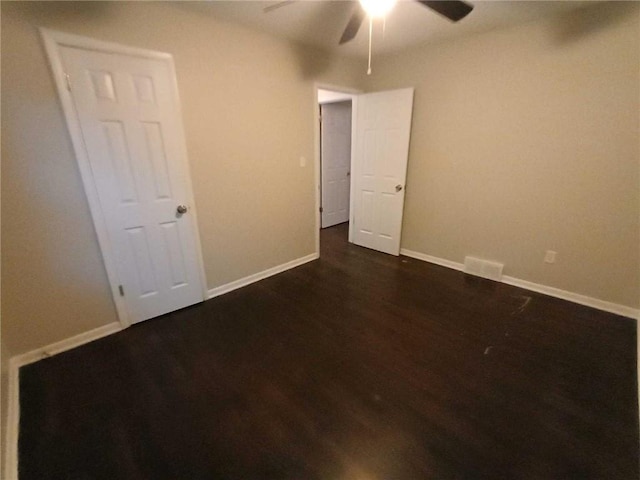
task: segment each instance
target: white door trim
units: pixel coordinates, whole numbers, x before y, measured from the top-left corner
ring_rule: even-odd
[[[352,98],[352,126],[351,149],[351,160],[350,193],[349,222],[348,241],[353,243],[354,229],[354,219],[355,209],[354,194],[356,186],[355,152],[357,140],[356,138],[358,123],[358,97],[357,95]]]
[[[320,137],[319,119],[320,115],[320,109],[318,99],[318,90],[327,90],[345,93],[353,95],[352,99],[352,124],[351,129],[352,133],[351,150],[351,175],[350,179],[351,183],[350,187],[352,192],[354,187],[354,177],[353,173],[355,137],[357,116],[357,95],[363,93],[361,90],[315,82],[313,91],[314,97],[314,107],[313,111],[314,115],[314,174],[315,196],[315,252],[319,257],[320,251],[320,238],[321,216],[320,212],[321,198],[321,180]],[[350,195],[350,211],[349,242],[352,242],[352,229],[353,195]]]
[[[65,117],[86,194],[109,282],[119,321],[124,329],[131,324],[124,299],[120,296],[118,287],[121,283],[118,276],[115,256],[107,234],[106,222],[98,198],[97,189],[89,161],[88,153],[84,143],[79,120],[77,116],[71,94],[67,88],[67,82],[61,56],[61,47],[66,46],[107,53],[113,53],[163,61],[168,63],[172,72],[176,72],[171,54],[126,46],[44,28],[39,28],[41,34]],[[202,299],[207,298],[207,287],[195,205],[188,161],[184,132],[180,130],[176,135],[185,160],[187,197],[194,220],[196,254],[202,282]],[[171,80],[171,86],[178,101],[178,113],[182,118],[176,75]]]

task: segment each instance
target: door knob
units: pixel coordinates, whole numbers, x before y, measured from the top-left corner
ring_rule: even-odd
[[[180,205],[176,208],[178,214],[183,214],[187,212],[188,208],[186,205]]]
[[[395,186],[395,190],[396,192],[400,192],[402,189],[403,188],[402,185],[399,184]]]

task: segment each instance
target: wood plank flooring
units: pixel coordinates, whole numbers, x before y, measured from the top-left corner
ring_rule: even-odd
[[[198,305],[132,327],[124,331],[21,369],[20,479],[181,479],[401,480],[435,479],[638,479],[638,424],[635,321],[478,278],[404,257],[397,258],[347,244],[345,224],[322,231],[322,259]]]

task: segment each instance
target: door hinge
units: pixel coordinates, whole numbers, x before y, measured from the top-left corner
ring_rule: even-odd
[[[66,86],[68,91],[71,91],[71,84],[70,77],[68,73],[65,73]]]
[[[319,210],[320,213],[323,213],[323,207],[320,207]]]
[[[118,285],[118,290],[120,294],[120,296],[124,296],[124,290],[122,285]]]

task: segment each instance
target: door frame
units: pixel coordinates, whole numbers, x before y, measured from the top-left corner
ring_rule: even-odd
[[[319,102],[320,114],[321,121],[320,126],[320,195],[322,211],[320,215],[321,230],[329,227],[324,226],[325,203],[327,193],[324,188],[325,184],[326,162],[326,156],[323,150],[323,146],[328,138],[324,124],[326,115],[327,108],[330,106],[349,104],[348,110],[349,116],[349,125],[351,125],[354,94],[346,94],[340,93],[344,97]],[[349,132],[349,143],[350,147],[348,151],[348,172],[346,172],[347,180],[349,183],[349,194],[348,192],[349,202],[351,197],[350,192],[351,156],[352,152],[351,145],[351,138],[353,133],[350,127]],[[347,218],[343,221],[348,223],[350,216],[350,207],[346,206],[348,210]],[[336,225],[343,222],[339,221]]]
[[[118,54],[162,61],[167,63],[173,73],[170,83],[177,102],[178,114],[181,126],[176,133],[181,156],[183,161],[181,167],[186,181],[187,201],[194,219],[193,223],[196,253],[202,285],[202,299],[207,299],[207,286],[197,216],[182,120],[182,114],[174,62],[171,54],[127,46],[40,27],[39,29],[62,107],[80,173],[107,275],[119,322],[124,329],[132,324],[128,313],[125,298],[120,295],[119,290],[120,285],[115,254],[108,237],[106,223],[98,197],[96,184],[91,167],[80,124],[68,86],[61,55],[61,47],[72,47],[105,53]]]
[[[315,253],[320,256],[320,240],[321,218],[320,208],[321,204],[321,169],[320,146],[321,139],[320,132],[320,105],[318,99],[318,90],[328,90],[352,95],[351,152],[351,161],[350,192],[354,191],[354,150],[357,116],[357,96],[363,93],[361,90],[318,82],[315,82],[313,91],[314,95],[314,162],[315,207]],[[352,242],[353,210],[353,195],[350,193],[349,231],[349,242]]]

